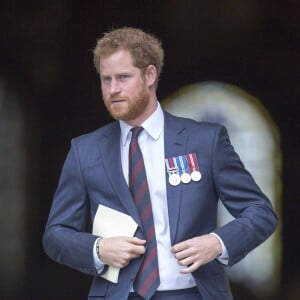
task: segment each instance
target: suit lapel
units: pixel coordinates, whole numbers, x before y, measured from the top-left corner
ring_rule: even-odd
[[[119,122],[114,122],[103,135],[103,139],[100,140],[99,151],[102,158],[103,164],[105,169],[105,173],[109,178],[112,185],[115,191],[118,195],[121,202],[125,208],[127,212],[136,222],[141,229],[142,227],[141,222],[135,205],[127,184],[123,175],[121,160],[120,147],[120,131]]]
[[[164,137],[165,141],[165,158],[175,157],[186,154],[188,137],[184,125],[175,118],[166,112],[165,113]],[[174,244],[176,233],[179,215],[181,198],[181,194],[182,184],[175,187],[171,185],[168,181],[168,174],[166,178],[168,208],[170,228],[171,244]]]

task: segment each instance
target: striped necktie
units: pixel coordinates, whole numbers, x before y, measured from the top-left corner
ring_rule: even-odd
[[[157,289],[160,283],[158,266],[157,249],[154,225],[151,201],[149,191],[145,168],[143,157],[138,142],[138,137],[143,129],[142,127],[136,127],[132,129],[132,136],[129,148],[129,187],[141,219],[144,230],[146,234],[147,246],[147,250],[144,256],[144,259],[133,284],[134,291],[145,299],[150,299]]]

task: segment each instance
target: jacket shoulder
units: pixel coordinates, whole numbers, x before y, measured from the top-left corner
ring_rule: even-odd
[[[167,112],[165,112],[165,118],[167,123],[172,124],[178,124],[190,132],[201,132],[203,131],[207,133],[215,133],[216,131],[223,130],[227,131],[226,130],[224,126],[220,124],[202,121],[197,121],[190,118],[182,117],[173,115]]]
[[[110,123],[91,132],[75,137],[72,139],[72,143],[75,143],[76,145],[89,144],[94,143],[102,139],[103,137],[108,135],[115,130],[117,130],[119,127],[119,123],[117,122],[112,122],[114,123]]]

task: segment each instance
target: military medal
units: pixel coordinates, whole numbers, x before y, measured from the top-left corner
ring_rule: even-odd
[[[198,163],[197,158],[195,153],[192,153],[188,154],[188,164],[192,170],[191,175],[191,179],[194,181],[200,181],[202,177],[201,173],[200,172]]]
[[[174,162],[173,158],[167,158],[169,159],[165,159],[166,167],[167,167],[167,171],[169,176],[168,180],[169,182],[172,186],[176,186],[180,184],[180,177],[178,173],[178,168],[176,164],[174,164]]]
[[[174,173],[173,173],[169,175],[169,179],[168,179],[170,184],[173,186],[176,186],[180,184],[180,178],[178,174]]]
[[[181,182],[185,183],[186,184],[190,182],[191,181],[191,177],[189,173],[188,172],[188,166],[187,161],[185,156],[178,156],[177,158],[176,156],[176,161],[177,161],[179,166],[180,166],[179,170],[180,172],[180,176]]]
[[[191,175],[191,179],[194,181],[200,181],[202,176],[201,177],[201,173],[198,171],[196,170],[192,172]]]
[[[191,181],[191,177],[190,174],[189,174],[185,172],[181,174],[180,178],[182,182],[186,184],[190,182]]]
[[[189,153],[191,154],[183,155],[179,156],[165,159],[167,170],[169,176],[168,181],[172,186],[176,186],[181,183],[187,184],[192,181],[196,182],[201,180],[202,176],[200,172],[198,163],[197,158],[195,153]]]

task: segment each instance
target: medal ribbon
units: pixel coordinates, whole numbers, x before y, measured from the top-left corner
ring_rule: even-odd
[[[185,155],[183,156],[182,157],[182,161],[183,159],[184,166],[186,173],[191,174],[191,170],[189,166],[187,158],[189,156]]]
[[[182,159],[182,158],[183,157],[179,156],[175,158],[176,162],[176,163],[179,167],[179,169],[180,177],[184,172],[184,165]]]
[[[177,173],[178,169],[176,164],[175,166],[174,163],[173,158],[168,158],[166,159],[165,160],[165,161],[167,169],[168,174]]]
[[[190,155],[189,153],[187,157],[188,159],[188,163],[192,170],[193,171],[200,171],[199,168],[199,167],[196,155],[195,153],[190,153]]]

